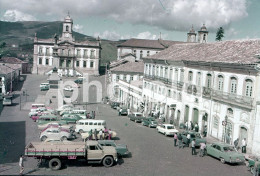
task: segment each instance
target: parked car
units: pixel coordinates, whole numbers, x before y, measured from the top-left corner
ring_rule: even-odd
[[[157,126],[157,131],[160,133],[164,134],[166,136],[173,136],[174,134],[179,132],[175,127],[174,125],[170,124],[162,124]]]
[[[38,124],[38,129],[41,130],[43,130],[44,129],[52,126],[53,127],[59,128],[60,127],[67,129],[71,131],[72,131],[73,127],[72,125],[68,125],[65,121],[59,121],[55,122],[50,122],[45,124],[39,125]]]
[[[46,124],[50,122],[57,122],[58,120],[57,116],[51,115],[42,115],[42,117],[41,115],[37,121],[37,125],[41,125]]]
[[[127,145],[121,144],[116,144],[114,140],[99,140],[98,143],[102,146],[111,146],[115,147],[116,151],[117,151],[117,155],[120,157],[121,156],[125,156],[129,155],[130,152],[128,150]]]
[[[259,162],[260,160],[260,158],[258,158],[254,156],[249,156],[248,158],[248,162],[246,162],[246,164],[248,168],[248,171],[249,169],[251,173],[254,174],[255,170],[255,162],[257,158]],[[260,167],[258,171],[260,174]]]
[[[142,125],[145,126],[149,127],[150,128],[156,128],[158,124],[156,120],[155,122],[155,118],[151,117],[147,118],[144,118],[142,122]]]
[[[145,118],[142,113],[138,112],[133,112],[133,113],[128,115],[128,116],[131,121],[135,121],[137,123],[141,123],[144,118]]]
[[[61,119],[62,121],[66,121],[68,123],[75,123],[79,120],[83,118],[76,114],[64,114]]]
[[[195,140],[195,146],[198,147],[200,146],[200,143],[205,143],[206,145],[206,139],[203,139],[200,134],[199,132],[189,131],[183,131],[181,134],[183,141],[183,143],[187,144],[188,138],[187,140],[187,135],[190,134],[190,143],[194,138]]]
[[[40,90],[43,91],[49,90],[50,86],[50,84],[48,83],[41,83],[40,86]]]
[[[128,115],[128,108],[126,107],[122,107],[118,109],[121,110],[121,115]]]
[[[62,140],[73,139],[75,138],[75,135],[67,130],[65,130],[61,128],[54,128],[52,127],[45,130],[46,131],[41,132],[40,137],[41,141],[45,141],[48,138],[53,138],[57,139],[58,138]]]
[[[118,102],[112,102],[111,104],[111,108],[116,109],[118,109],[116,108],[120,106],[120,103]]]
[[[47,111],[43,111],[45,112],[37,112],[37,114],[32,115],[31,118],[35,123],[40,117],[40,116],[45,115],[51,115],[51,112]]]
[[[214,157],[220,159],[221,163],[223,163],[223,164],[227,162],[230,163],[241,163],[245,161],[245,158],[243,154],[237,152],[234,147],[228,144],[222,143],[213,143],[211,144],[207,144],[206,147],[206,154]]]
[[[76,79],[74,82],[78,84],[82,84],[83,83],[83,79]]]

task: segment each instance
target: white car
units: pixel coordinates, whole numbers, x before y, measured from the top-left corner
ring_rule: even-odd
[[[73,87],[71,86],[68,86],[64,87],[65,92],[66,91],[71,91],[69,92],[73,91]]]
[[[75,134],[74,136],[71,132],[68,131],[70,130],[59,128],[54,128],[50,127],[52,128],[48,128],[40,133],[40,137],[41,141],[45,141],[48,137],[49,138],[59,139],[63,141],[64,140],[71,139],[75,138]]]
[[[157,131],[160,133],[164,134],[166,136],[173,136],[174,134],[180,132],[173,126],[175,125],[169,124],[162,124],[157,126]]]

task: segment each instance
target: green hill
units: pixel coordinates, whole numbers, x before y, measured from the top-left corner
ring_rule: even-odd
[[[36,32],[38,38],[46,39],[51,38],[56,34],[61,35],[62,31],[62,21],[46,22],[35,21],[17,22],[10,22],[0,21],[0,53],[2,56],[6,55],[15,56],[19,58],[24,59],[24,55],[32,60],[33,50],[33,40]],[[123,41],[116,41],[102,40],[101,43],[102,50],[101,53],[101,65],[104,65],[109,62],[116,59],[117,55],[117,50],[116,46]],[[73,31],[73,35],[77,41],[88,40],[92,40],[90,41],[96,40],[94,37],[85,35],[77,32]]]

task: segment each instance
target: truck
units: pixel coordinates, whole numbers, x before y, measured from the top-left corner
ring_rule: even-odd
[[[25,148],[25,157],[32,157],[37,159],[40,161],[39,165],[43,161],[48,162],[48,165],[51,170],[58,170],[62,167],[62,163],[64,163],[69,160],[75,160],[79,161],[81,160],[86,161],[89,163],[97,163],[102,164],[106,167],[110,167],[114,165],[118,161],[117,154],[115,147],[109,146],[102,146],[96,141],[88,141],[84,142],[76,142],[66,143],[62,142],[58,143],[56,142],[54,143],[50,142],[46,143],[42,142],[32,142],[28,144]]]

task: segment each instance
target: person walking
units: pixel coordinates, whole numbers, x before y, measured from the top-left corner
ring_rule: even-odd
[[[20,155],[19,164],[20,169],[20,173],[18,174],[23,175],[24,167],[24,156],[22,155]]]
[[[199,127],[197,122],[194,127],[196,133],[197,132],[199,131]]]
[[[177,144],[178,137],[176,132],[174,135],[174,145],[176,148]]]
[[[192,151],[192,155],[196,155],[195,143],[195,139],[193,139],[191,143]]]
[[[191,137],[189,132],[187,135],[187,141],[186,146],[189,147],[190,141],[190,139]]]
[[[121,116],[122,108],[120,108],[119,112],[119,116]]]
[[[181,147],[184,148],[182,141],[182,137],[181,134],[178,134],[178,145],[180,149]]]
[[[103,140],[103,131],[101,129],[99,132],[99,139],[102,140]]]
[[[110,130],[109,128],[108,135],[108,140],[111,140],[112,134],[111,128]]]
[[[186,121],[185,124],[185,129],[188,130],[188,121]]]
[[[206,144],[204,143],[200,143],[200,155],[198,156],[203,157],[204,156],[204,152],[206,147]]]
[[[87,133],[89,134],[88,139],[91,140],[92,140],[92,136],[93,132],[92,134],[92,129]]]
[[[97,134],[97,130],[95,128],[94,133],[95,140],[98,140]]]
[[[193,122],[191,120],[190,122],[190,130],[193,130],[194,126]]]
[[[246,142],[246,138],[244,138],[241,142],[241,147],[242,153],[246,153],[246,146],[247,146]]]

